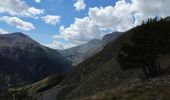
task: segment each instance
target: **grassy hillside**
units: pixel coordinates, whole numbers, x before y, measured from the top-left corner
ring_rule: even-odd
[[[126,84],[123,84],[113,89],[109,89],[105,91],[99,92],[98,93],[87,97],[81,98],[78,99],[81,100],[169,100],[170,96],[170,91],[169,93],[170,85],[170,75],[166,75],[164,76],[160,76],[160,77],[142,80],[130,81],[129,83],[127,80]]]
[[[142,83],[144,83],[150,80],[150,79],[143,80],[144,76],[140,68],[124,70],[122,70],[120,65],[119,65],[115,59],[116,56],[123,42],[124,43],[129,43],[134,31],[140,31],[140,29],[141,25],[136,27],[126,32],[118,38],[116,40],[112,41],[106,45],[102,51],[91,57],[75,67],[74,71],[66,78],[64,79],[63,84],[63,85],[67,85],[69,89],[63,89],[62,94],[62,98],[65,98],[65,100],[75,100],[88,97],[92,95],[95,96],[99,96],[98,99],[93,99],[96,100],[103,100],[100,98],[100,94],[103,90],[104,91],[112,90],[117,93],[115,89],[118,87],[123,87],[123,88],[119,90],[122,97],[121,91],[122,93],[124,88],[125,89],[132,85],[137,84],[143,84],[140,86],[145,87],[145,84]],[[169,69],[170,60],[167,54],[166,55],[162,55],[162,57],[160,57],[160,61],[162,70],[165,70],[164,74],[165,72],[166,74],[162,76],[168,77],[169,72],[168,74],[166,70]],[[166,24],[167,26],[163,28],[161,27],[162,23],[158,23],[159,26],[161,26],[160,28],[149,23],[146,23],[146,25],[150,26],[152,30],[155,29],[155,31],[153,32],[160,31],[160,29],[163,33],[165,32],[169,32],[169,30],[161,30],[162,29],[168,29],[168,26],[170,26],[170,21],[166,18],[163,23]],[[149,91],[159,91],[159,88],[157,88],[157,86],[154,86],[154,82],[151,86],[153,85],[154,90],[147,90]],[[139,94],[141,97],[142,93],[145,93],[147,99],[147,92],[144,88],[141,88],[143,92]],[[160,86],[164,84],[166,88],[166,84],[163,83],[159,85],[161,89],[167,89],[162,87]],[[133,93],[129,92],[129,96],[134,94],[135,92]],[[131,87],[133,88],[128,90],[135,90],[135,87]],[[132,97],[132,98],[128,100],[134,99],[136,98]],[[156,92],[157,96],[160,93]],[[107,94],[103,97],[107,97],[108,95]],[[149,28],[147,32],[151,31]],[[135,81],[135,80],[139,80],[140,81]],[[122,100],[124,99],[126,98],[122,98]],[[158,83],[160,82],[159,80]],[[113,96],[114,98],[114,93]]]
[[[10,88],[8,92],[1,94],[0,95],[0,100],[34,100],[33,95],[35,94],[42,93],[40,92],[48,90],[50,89],[58,84],[63,80],[64,76],[53,74],[55,75],[52,75],[44,79],[32,84],[19,88]]]

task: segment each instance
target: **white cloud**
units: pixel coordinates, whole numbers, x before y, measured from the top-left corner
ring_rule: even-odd
[[[46,24],[55,25],[59,22],[61,17],[60,16],[52,15],[48,15],[41,18],[43,19],[43,20]]]
[[[97,8],[98,7],[90,8],[89,9],[88,17],[101,29],[115,31],[124,31],[132,27],[133,27],[133,14],[134,10],[132,8],[130,3],[128,3],[124,0],[120,1],[118,1],[114,7],[112,6],[103,7]]]
[[[86,17],[82,19],[80,19],[76,18],[74,24],[71,24],[70,27],[64,28],[66,27],[62,26],[60,28],[60,34],[54,36],[54,38],[62,38],[68,41],[69,42],[73,43],[78,45],[86,42],[94,38],[99,38],[101,37],[103,32],[101,32],[98,26],[94,24],[92,20],[90,18]]]
[[[39,15],[44,14],[44,10],[40,9],[37,9],[33,7],[29,7],[31,8],[28,8],[28,11],[31,15],[36,16],[34,15]]]
[[[0,29],[0,34],[7,34],[10,33],[5,30],[1,29]]]
[[[83,18],[75,18],[75,19],[74,23],[67,27],[62,26],[61,25],[59,34],[55,35],[54,37],[56,38],[55,41],[60,41],[58,40],[63,39],[68,42],[60,45],[64,45],[69,43],[71,44],[78,45],[87,42],[91,39],[94,38],[100,38],[105,34],[109,32],[118,31],[126,31],[131,28],[136,26],[137,25],[141,24],[142,20],[145,20],[151,17],[160,16],[164,17],[170,15],[170,8],[169,3],[170,5],[170,0],[131,0],[131,2],[127,2],[127,0],[118,0],[114,6],[98,7],[90,8],[87,16]]]
[[[35,17],[35,15],[43,14],[43,10],[32,7],[31,7],[22,0],[4,0],[0,2],[0,13],[9,13],[11,15],[24,16]]]
[[[103,7],[97,8],[99,7],[89,8],[88,16],[81,19],[77,18],[75,18],[75,22],[68,27],[61,26],[60,29],[60,33],[54,36],[55,39],[56,37],[56,40],[61,39],[63,39],[70,43],[77,45],[79,45],[87,42],[94,38],[102,39],[103,35],[109,33],[107,32],[120,31],[124,31],[134,26],[133,23],[133,16],[134,15],[128,14],[133,12],[130,3],[126,3],[126,1],[120,1],[118,2],[117,2],[115,7],[111,6]],[[120,14],[121,12],[121,16]]]
[[[42,1],[40,0],[33,0],[37,3],[40,3]]]
[[[169,10],[170,12],[170,5],[169,7],[170,1],[170,0],[132,0],[133,4],[132,4],[134,7],[135,10],[136,8],[138,12],[144,14],[146,15],[144,16],[157,16],[159,15],[164,16],[168,16],[170,14]]]
[[[84,10],[86,6],[86,3],[85,5],[84,0],[77,0],[75,4],[73,5],[77,11]]]
[[[53,41],[52,43],[46,44],[42,44],[44,45],[51,48],[57,49],[61,49],[61,50],[70,48],[76,46],[75,44],[69,43],[65,43],[58,41]]]
[[[16,17],[2,16],[4,17],[0,17],[0,21],[3,21],[8,24],[14,26],[19,29],[27,31],[34,29],[35,29],[34,25],[32,23],[28,22],[22,20],[17,17]]]

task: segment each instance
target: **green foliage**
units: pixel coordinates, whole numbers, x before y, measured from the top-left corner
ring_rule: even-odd
[[[131,33],[132,35],[129,43],[123,43],[121,47],[117,57],[117,61],[121,64],[122,68],[122,69],[126,69],[138,67],[142,68],[146,76],[150,76],[157,75],[159,72],[160,74],[159,55],[161,54],[165,54],[170,53],[170,46],[166,45],[170,43],[170,21],[168,16],[167,18],[158,20],[157,18],[152,19],[148,19],[147,21],[142,23],[142,25],[138,26],[137,27],[132,29],[126,33],[125,34]]]
[[[57,76],[52,77],[48,80],[47,85],[46,85],[42,87],[37,90],[36,89],[36,93],[42,92],[51,88],[55,86],[60,83],[63,79],[63,76],[59,75]]]
[[[0,100],[32,100],[36,98],[33,98],[33,95],[36,93],[40,93],[45,91],[55,86],[61,82],[63,80],[64,76],[62,75],[55,74],[53,75],[52,75],[36,83],[32,84],[16,89],[12,89],[5,93],[1,94],[0,95]]]

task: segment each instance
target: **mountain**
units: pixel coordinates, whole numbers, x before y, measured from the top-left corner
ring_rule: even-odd
[[[170,96],[170,91],[169,93],[170,85],[170,52],[169,50],[170,46],[165,42],[167,40],[169,44],[170,36],[170,21],[165,18],[159,21],[155,20],[148,20],[148,22],[131,29],[129,31],[125,32],[116,39],[110,42],[99,52],[85,60],[78,65],[63,79],[58,84],[51,88],[46,89],[38,93],[34,93],[31,95],[30,91],[32,88],[28,90],[28,95],[16,100],[169,100]],[[152,77],[146,77],[140,68],[126,69],[127,70],[122,69],[122,66],[118,63],[116,59],[122,45],[126,43],[131,43],[131,40],[135,32],[140,39],[138,32],[141,34],[148,33],[147,36],[150,32],[155,33],[162,33],[157,36],[152,34],[155,38],[159,40],[160,38],[167,39],[164,41],[160,41],[164,43],[164,53],[159,55],[159,60],[162,71],[160,75]],[[22,91],[25,89],[22,89],[18,91],[11,91],[12,95],[17,93],[16,97],[19,97],[23,95]],[[6,97],[11,97],[11,94],[7,94]],[[157,45],[159,49],[163,49]],[[153,37],[152,39],[147,41],[152,41]],[[148,39],[148,37],[145,38]],[[155,43],[158,44],[160,43]]]
[[[114,33],[106,34],[102,39],[102,40],[97,39],[93,39],[88,42],[88,43],[74,47],[70,48],[71,49],[62,50],[58,50],[61,54],[62,55],[68,59],[72,61],[74,66],[77,65],[86,59],[97,53],[102,50],[105,45],[109,42],[117,38],[121,33],[122,32],[112,32]]]
[[[151,31],[157,32],[166,33],[170,34],[170,30],[169,28],[170,24],[170,20],[163,20],[162,20],[155,23],[151,21],[138,26],[126,32],[125,32],[116,39],[110,42],[99,52],[85,60],[75,67],[73,71],[62,80],[59,84],[48,90],[42,91],[31,96],[31,98],[38,100],[95,100],[150,100],[169,100],[170,96],[170,91],[169,93],[170,85],[170,73],[169,75],[170,70],[169,65],[170,67],[170,55],[168,54],[163,54],[158,57],[160,57],[159,61],[162,69],[162,74],[158,76],[152,77],[145,77],[140,68],[136,68],[123,70],[119,64],[116,59],[117,54],[119,51],[122,44],[127,43],[131,43],[131,38],[134,32],[136,33],[141,32],[139,33],[145,32],[147,33]],[[146,26],[148,27],[144,31],[140,32],[141,29]],[[169,40],[170,37],[166,37],[160,34],[162,38],[166,38]],[[165,43],[168,49],[170,47]],[[169,49],[164,51],[166,51],[170,53]]]
[[[19,33],[5,34],[1,34],[0,37],[0,81],[2,81],[0,84],[0,88],[7,87],[12,87],[19,86],[32,83],[44,78],[54,73],[63,74],[70,70],[71,66],[70,62],[63,57],[55,50],[43,46],[26,35],[18,32]]]
[[[170,86],[170,73],[169,75],[170,69],[170,52],[169,50],[170,46],[166,42],[162,41],[165,47],[163,51],[168,52],[159,55],[159,62],[162,70],[162,74],[158,76],[150,77],[145,77],[141,69],[142,68],[136,68],[123,70],[121,65],[117,62],[116,58],[119,51],[123,44],[127,43],[131,43],[132,36],[135,35],[140,36],[139,34],[145,34],[146,39],[148,39],[147,35],[151,35],[148,33],[153,33],[150,39],[144,42],[150,43],[154,38],[159,39],[165,38],[165,41],[170,41],[170,20],[165,19],[158,20],[149,20],[145,23],[144,23],[125,32],[116,39],[110,42],[98,53],[87,59],[75,67],[72,73],[65,78],[61,84],[66,87],[60,91],[60,95],[58,95],[58,98],[63,98],[59,100],[153,100],[169,100],[170,96],[169,97],[170,92],[168,90]],[[160,33],[158,36],[154,35],[154,33]],[[158,44],[157,42],[157,48],[161,48]],[[142,37],[138,37],[139,40]],[[154,47],[155,45],[156,43],[154,43]],[[145,48],[147,47],[142,47]]]

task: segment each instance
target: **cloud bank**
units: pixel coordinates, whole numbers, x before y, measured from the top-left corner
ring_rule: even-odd
[[[123,32],[129,30],[129,29],[138,25],[141,24],[142,21],[147,19],[148,18],[158,16],[164,17],[170,15],[170,8],[169,3],[170,5],[170,0],[133,0],[129,1],[125,0],[118,0],[115,5],[113,5],[105,7],[99,7],[89,8],[89,11],[87,16],[83,18],[75,18],[75,22],[68,27],[64,27],[63,24],[60,28],[60,33],[54,36],[55,40],[53,47],[53,49],[55,44],[57,48],[58,43],[56,43],[57,40],[61,40],[67,41],[59,45],[64,45],[61,47],[71,47],[69,46],[65,46],[70,44],[73,46],[85,43],[94,38],[98,38],[100,39],[104,34],[115,31],[121,31]],[[79,0],[77,1],[81,2],[83,1]],[[79,5],[78,3],[75,5]],[[79,10],[81,9],[76,9]]]
[[[19,29],[26,31],[28,31],[36,28],[34,26],[32,23],[28,22],[22,20],[17,17],[16,17],[2,16],[4,17],[0,17],[0,21],[2,21],[10,25],[14,26]]]
[[[24,2],[25,1],[19,0],[3,0],[3,2],[0,2],[0,13],[9,13],[10,15],[23,16],[35,17],[37,15],[43,14],[44,12],[44,10],[35,8],[33,7],[31,7]]]

